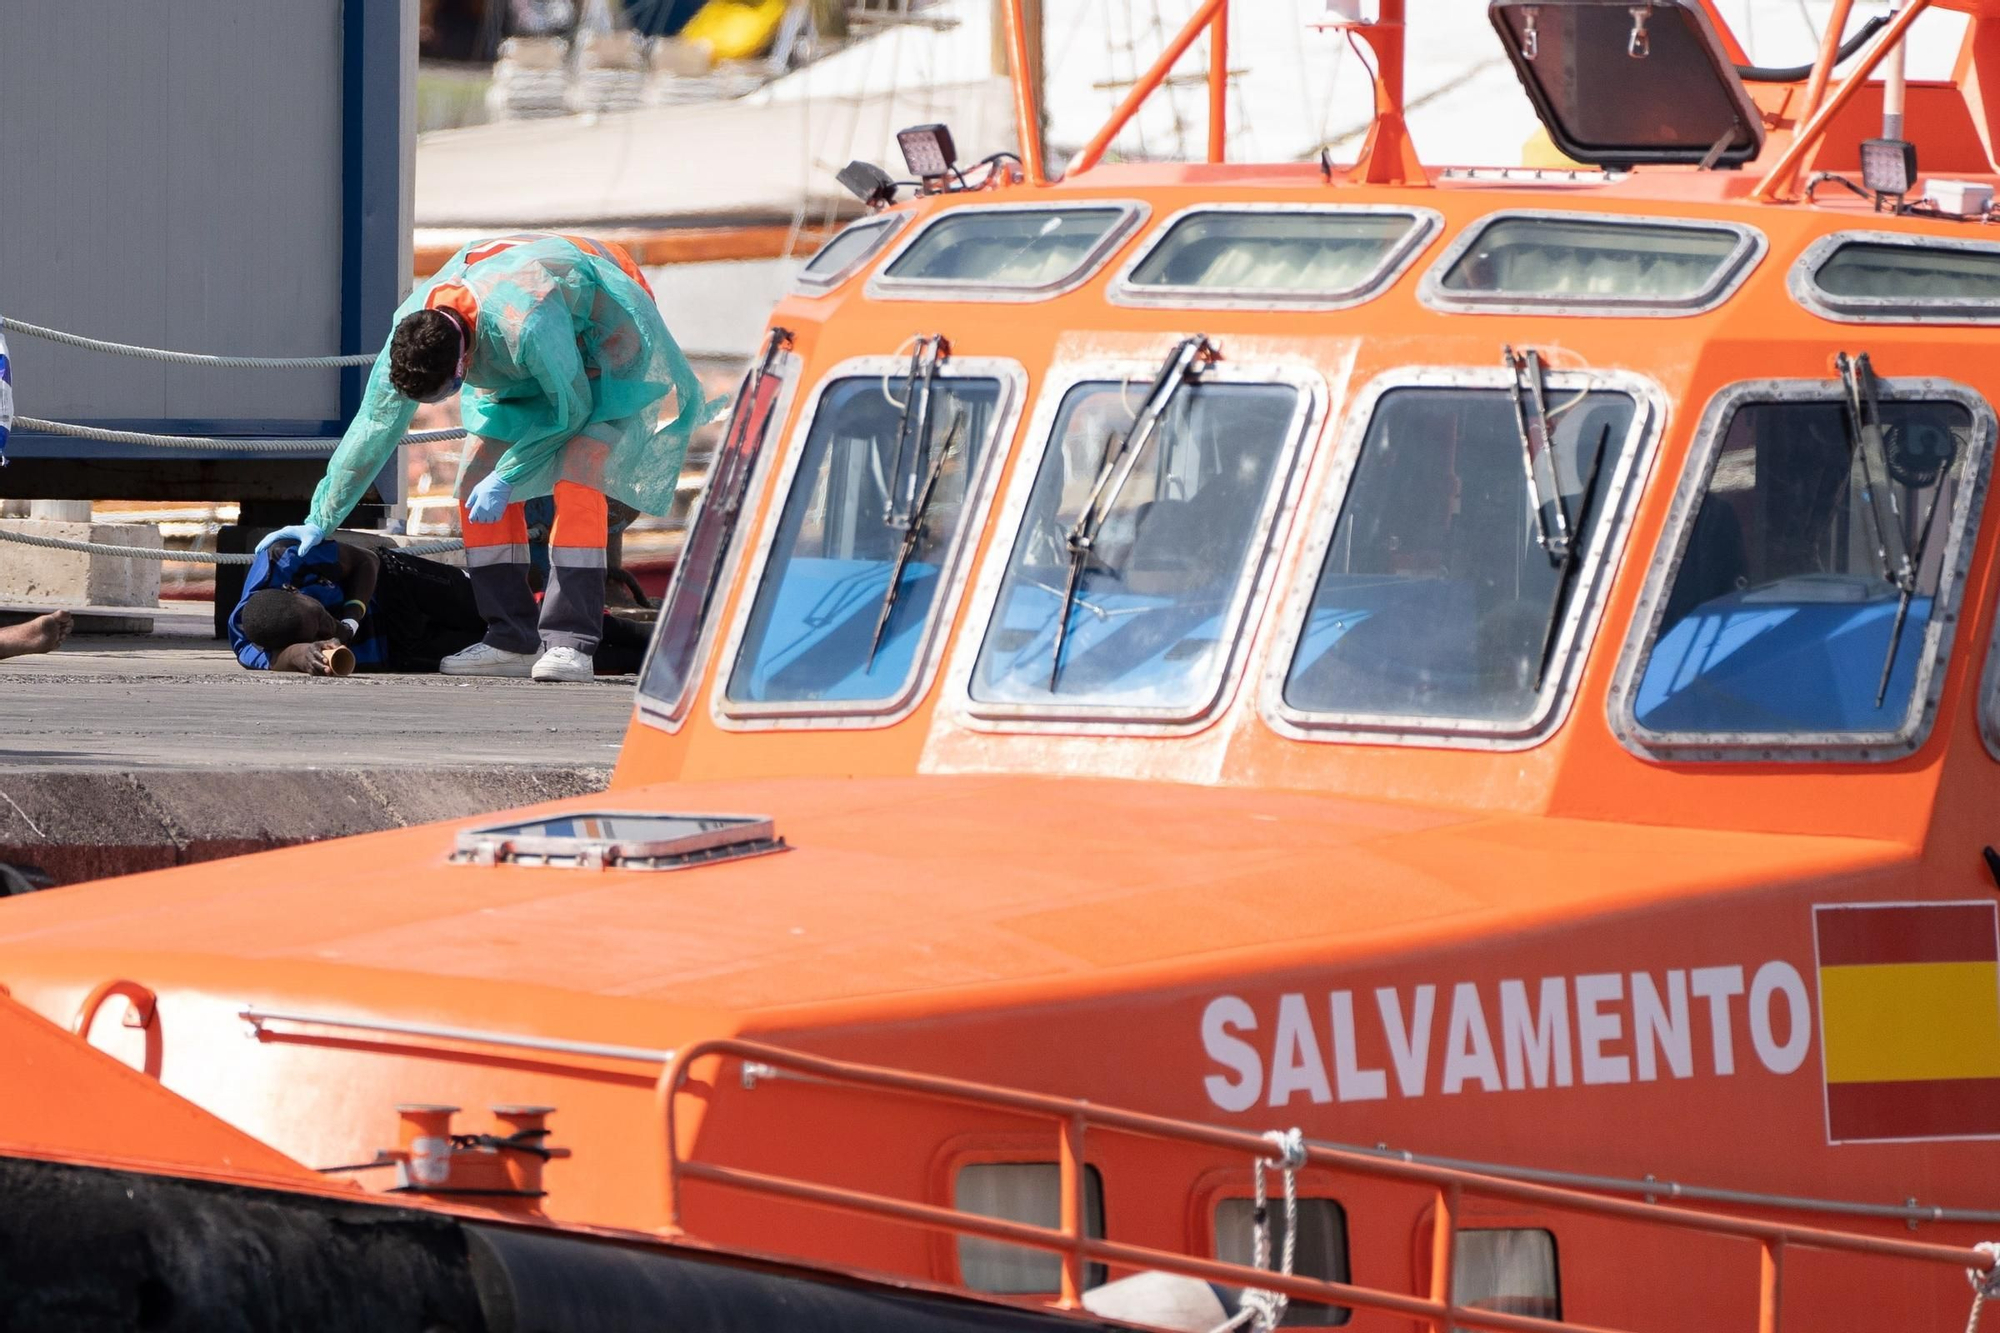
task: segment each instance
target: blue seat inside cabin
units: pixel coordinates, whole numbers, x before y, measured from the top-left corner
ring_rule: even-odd
[[[1057,694],[1172,695],[1185,680],[1191,663],[1216,646],[1223,627],[1224,591],[1193,598],[1085,588],[1072,609]],[[1059,588],[1019,582],[1012,587],[988,637],[988,680],[1022,677],[1038,692],[1044,691],[1053,656],[1055,633],[1062,600]]]
[[[1410,676],[1417,672],[1430,691],[1452,699],[1476,693],[1481,675],[1476,591],[1470,581],[1427,576],[1327,573],[1322,577],[1295,654],[1285,700],[1294,708],[1339,713],[1377,711],[1386,704],[1399,713],[1406,705]]]
[[[1634,710],[1641,725],[1660,732],[1855,732],[1893,729],[1905,715],[1932,607],[1928,596],[1911,601],[1882,705],[1875,703],[1897,609],[1896,590],[1880,577],[1804,574],[1753,590],[1734,590],[1701,603],[1662,630],[1639,684]]]
[[[752,639],[756,656],[743,662],[731,684],[731,697],[747,702],[811,699],[842,701],[880,699],[894,692],[911,671],[937,581],[938,566],[913,560],[904,568],[899,595],[872,665],[867,651],[888,585],[892,561],[798,557],[790,561],[760,636]]]

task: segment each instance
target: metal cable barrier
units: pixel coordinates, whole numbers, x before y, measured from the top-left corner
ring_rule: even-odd
[[[22,430],[140,447],[265,456],[325,457],[340,441],[332,438],[282,438],[248,439],[166,435],[89,426],[18,415],[13,424]],[[280,358],[223,356],[180,352],[93,339],[2,316],[0,329],[88,350],[176,364],[233,369],[333,369],[374,365],[375,353],[318,357]],[[119,558],[213,565],[250,565],[255,553],[242,554],[155,549],[48,537],[0,529],[0,541]],[[462,427],[407,433],[401,444],[424,444],[464,438],[467,433]],[[463,549],[462,540],[444,539],[398,548],[410,555],[439,554]]]
[[[1086,1133],[1091,1130],[1237,1154],[1252,1164],[1274,1163],[1281,1156],[1268,1136],[992,1085],[830,1059],[748,1041],[715,1038],[680,1047],[655,1086],[664,1153],[664,1205],[669,1228],[680,1233],[683,1183],[688,1180],[961,1236],[979,1237],[1057,1254],[1062,1259],[1060,1306],[1079,1308],[1088,1264],[1152,1270],[1311,1302],[1416,1318],[1438,1331],[1460,1328],[1522,1333],[1609,1333],[1586,1325],[1458,1304],[1453,1294],[1456,1240],[1463,1203],[1467,1196],[1751,1242],[1759,1256],[1756,1329],[1777,1333],[1786,1253],[1797,1250],[1872,1256],[1954,1268],[1965,1273],[1981,1299],[1994,1295],[2000,1263],[1992,1246],[1962,1247],[1879,1237],[1618,1198],[1301,1142],[1304,1162],[1339,1174],[1397,1182],[1431,1194],[1433,1215],[1427,1295],[1332,1281],[1094,1237],[1085,1228]],[[678,1114],[680,1095],[697,1061],[706,1065],[705,1099],[708,1115],[719,1112],[714,1091],[723,1087],[720,1063],[739,1062],[747,1081],[778,1073],[911,1098],[1017,1113],[1054,1124],[1060,1185],[1059,1226],[1046,1227],[860,1190],[683,1158]]]
[[[240,439],[152,434],[86,426],[26,416],[17,416],[14,423],[22,429],[72,437],[139,446],[229,453],[290,454],[305,456],[325,456],[340,442],[335,438],[294,438]],[[402,439],[402,444],[422,444],[463,438],[467,432],[461,427],[408,433]]]
[[[232,369],[335,369],[374,365],[377,353],[289,358],[229,356],[180,352],[89,338],[7,317],[0,317],[0,330],[16,333],[82,349],[168,363]]]
[[[38,547],[122,558],[213,565],[251,565],[256,558],[255,553],[230,553],[144,548],[66,539],[23,533],[0,528],[0,541]],[[406,555],[420,556],[453,552],[463,549],[463,541],[453,538],[413,543],[407,546],[389,548]]]

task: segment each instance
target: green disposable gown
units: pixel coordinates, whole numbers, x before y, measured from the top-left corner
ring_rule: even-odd
[[[467,246],[402,304],[394,320],[425,308],[431,291],[442,283],[463,283],[478,304],[474,348],[459,401],[468,434],[506,446],[497,470],[518,502],[550,494],[561,480],[585,484],[648,514],[665,514],[673,502],[691,434],[723,407],[723,399],[710,403],[649,293],[614,262],[557,235],[518,243],[468,265],[465,256],[488,243]],[[373,366],[362,401],[314,494],[308,521],[331,532],[347,517],[407,432],[418,405],[390,386],[386,345]],[[674,415],[662,421],[671,394]]]

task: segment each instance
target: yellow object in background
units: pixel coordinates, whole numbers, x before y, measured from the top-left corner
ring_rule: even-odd
[[[771,46],[786,12],[789,0],[710,0],[687,23],[680,33],[682,40],[705,42],[715,60],[747,59],[763,54]]]
[[[1523,144],[1521,166],[1532,168],[1553,169],[1588,169],[1587,164],[1571,159],[1555,147],[1545,128],[1538,127]]]

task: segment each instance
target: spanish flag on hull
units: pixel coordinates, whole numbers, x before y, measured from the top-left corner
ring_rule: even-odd
[[[1935,903],[1855,904],[1814,908],[1828,1135],[1830,1143],[2000,1137],[2000,926],[1993,901]]]

